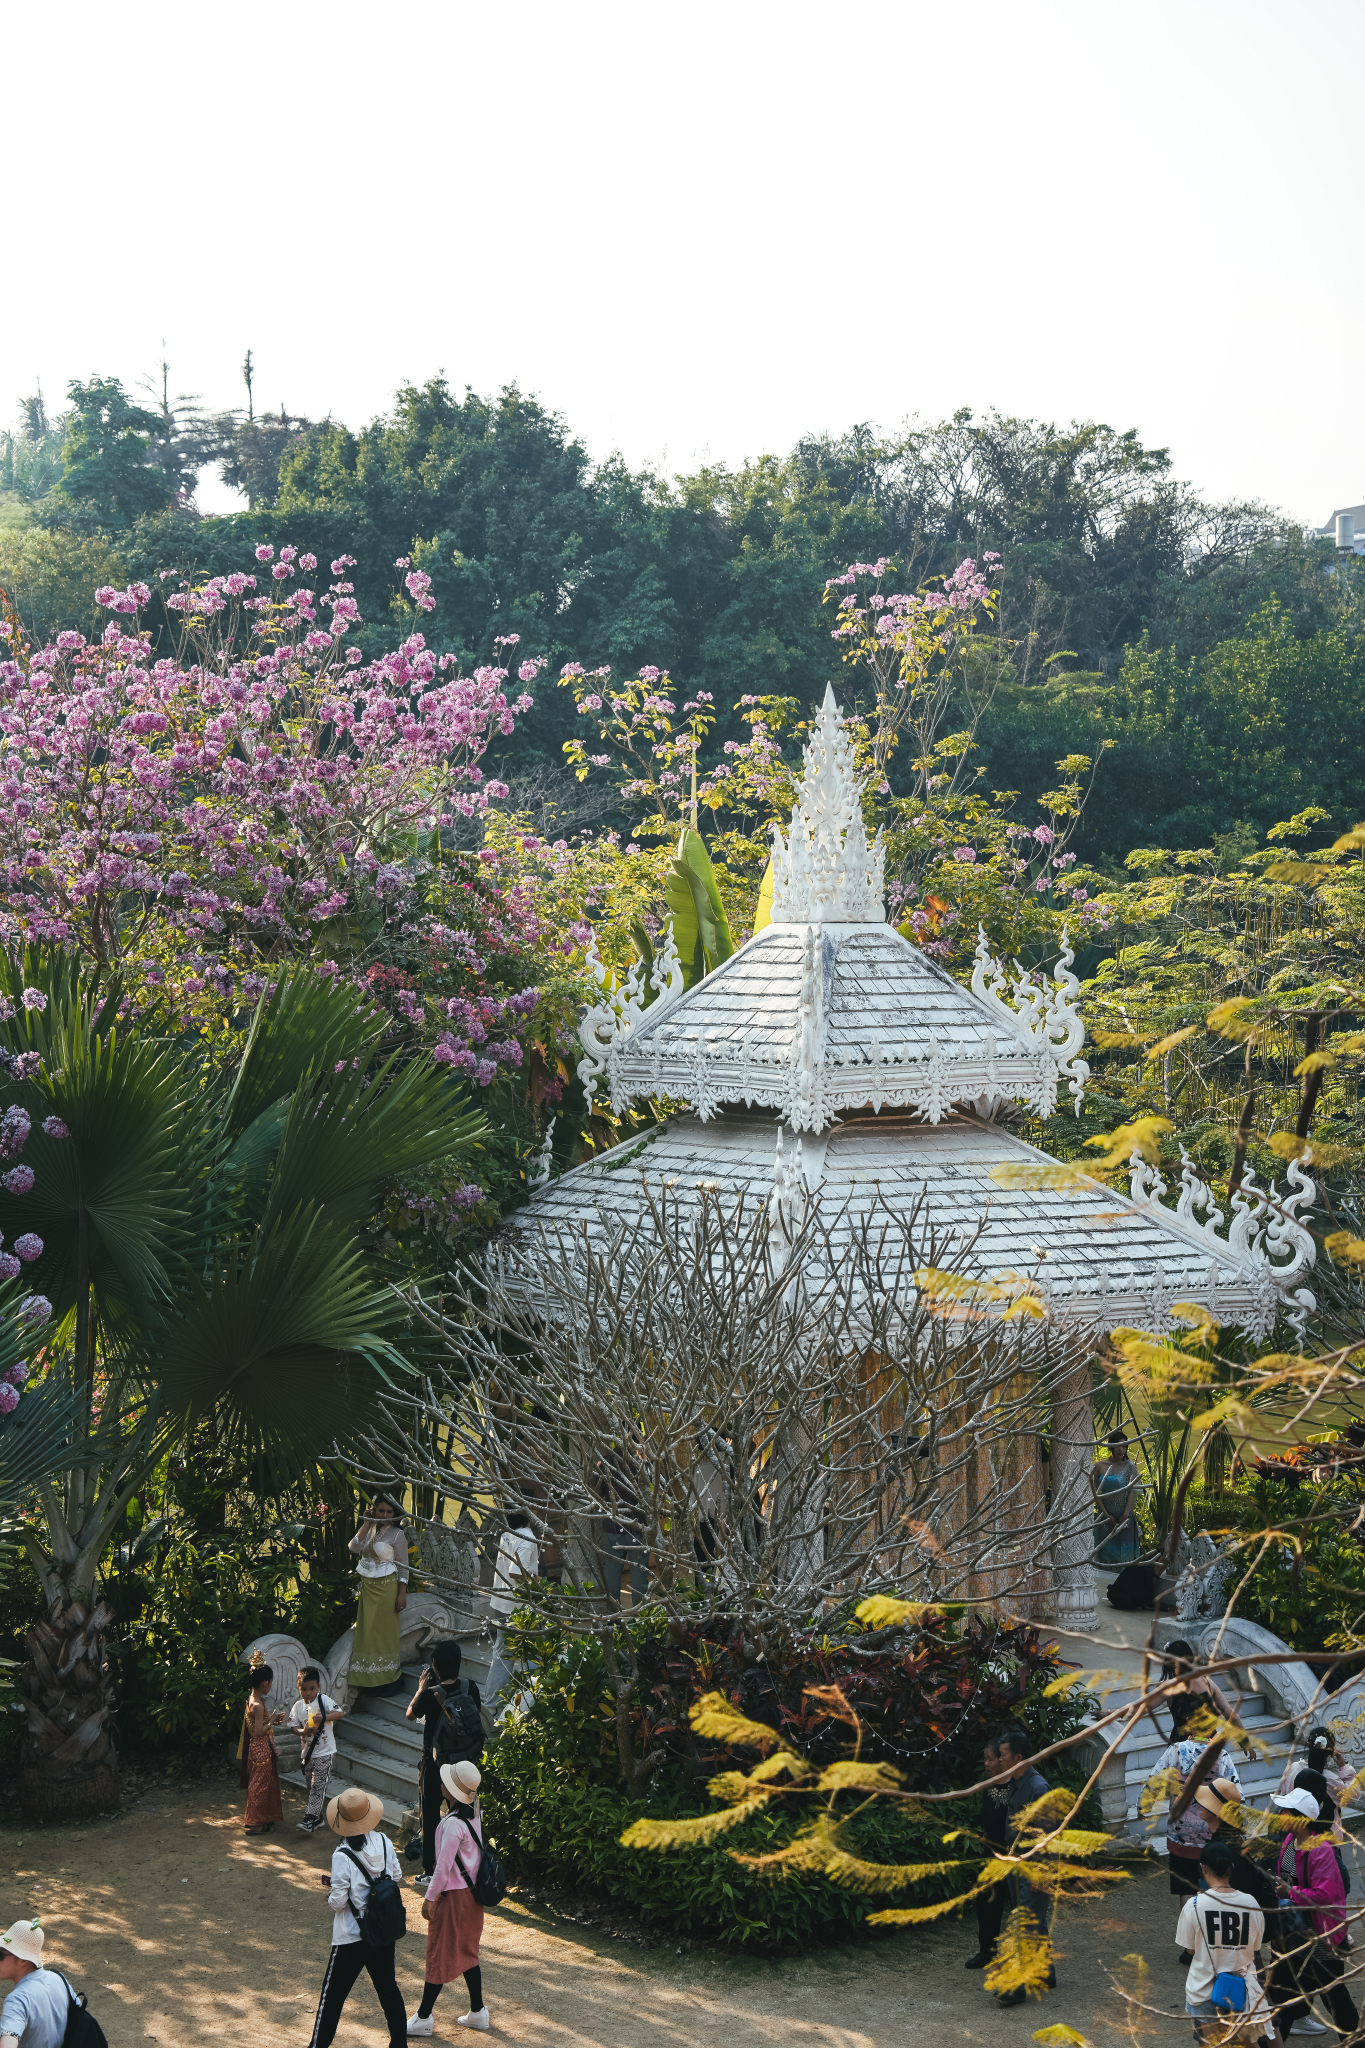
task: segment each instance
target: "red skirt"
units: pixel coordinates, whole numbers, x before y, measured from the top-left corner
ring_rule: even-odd
[[[248,1772],[245,1827],[260,1828],[278,1823],[283,1817],[275,1744],[269,1732],[251,1740],[247,1757]]]
[[[428,1923],[425,1974],[426,1982],[447,1984],[479,1964],[479,1950],[485,1912],[466,1887],[439,1893],[430,1903],[431,1909]]]

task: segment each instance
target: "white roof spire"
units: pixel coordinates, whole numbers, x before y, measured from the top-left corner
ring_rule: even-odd
[[[773,924],[812,923],[884,923],[884,852],[881,833],[868,848],[851,745],[832,688],[829,684],[805,754],[805,771],[796,796],[788,837],[773,825],[773,887],[771,916]]]

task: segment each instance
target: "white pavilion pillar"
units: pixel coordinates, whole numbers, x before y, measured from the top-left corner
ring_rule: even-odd
[[[1094,1458],[1094,1428],[1092,1398],[1092,1359],[1087,1351],[1070,1368],[1054,1390],[1051,1440],[1052,1502],[1049,1512],[1057,1626],[1093,1632],[1100,1627],[1093,1562],[1093,1504],[1089,1480]]]

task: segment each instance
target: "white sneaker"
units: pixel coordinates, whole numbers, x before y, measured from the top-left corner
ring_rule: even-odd
[[[457,2026],[479,2031],[488,2031],[490,2027],[489,2009],[485,2006],[460,2016],[456,2020]]]
[[[414,2014],[407,2019],[407,2037],[432,2037],[434,2030],[434,2016],[428,2016],[424,2018]]]
[[[1290,2030],[1290,2035],[1318,2035],[1326,2033],[1328,2029],[1325,2025],[1310,2014],[1304,2014],[1297,2017]]]

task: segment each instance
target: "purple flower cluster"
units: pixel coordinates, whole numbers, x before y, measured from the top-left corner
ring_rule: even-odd
[[[524,1025],[536,1008],[540,991],[530,987],[510,997],[450,997],[442,1007],[448,1024],[438,1037],[431,1056],[439,1063],[466,1074],[478,1085],[487,1088],[496,1077],[500,1065],[520,1070],[524,1051],[516,1035],[494,1040],[489,1033],[496,1024]]]
[[[31,1120],[27,1111],[19,1105],[11,1104],[0,1117],[0,1158],[13,1159],[21,1152],[28,1139],[31,1129]]]

